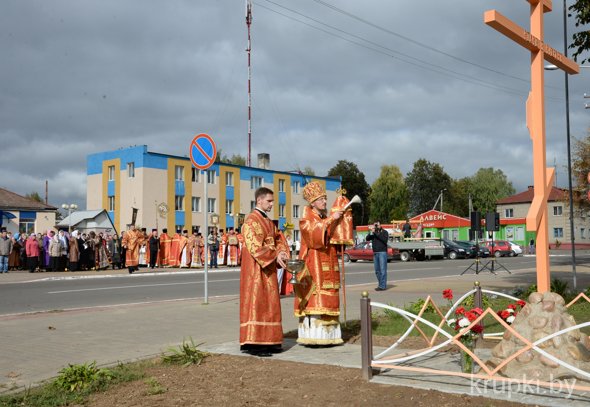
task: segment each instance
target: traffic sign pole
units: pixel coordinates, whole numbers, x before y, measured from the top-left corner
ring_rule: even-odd
[[[204,278],[204,304],[208,304],[208,185],[207,170],[204,170],[204,175],[203,179],[204,183],[204,204],[205,226],[205,232],[206,236],[205,243],[205,255]]]

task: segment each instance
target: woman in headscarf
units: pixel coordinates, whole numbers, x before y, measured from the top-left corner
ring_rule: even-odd
[[[69,237],[66,233],[65,231],[61,230],[58,233],[58,237],[60,241],[61,245],[61,252],[59,264],[59,269],[62,270],[67,270],[68,261],[68,257]]]
[[[34,273],[39,263],[40,247],[38,240],[34,233],[29,236],[26,242],[25,246],[25,250],[27,257],[27,264],[30,273]]]
[[[53,271],[60,271],[60,263],[62,251],[62,245],[58,236],[54,234],[53,235],[49,243],[48,250],[50,257],[49,263],[49,268]]]
[[[109,260],[106,247],[106,242],[103,238],[103,234],[99,233],[96,237],[94,241],[95,264],[96,270],[102,270],[108,268],[109,264]]]
[[[69,264],[68,269],[73,272],[78,270],[78,264],[80,257],[80,253],[77,239],[79,234],[78,230],[72,231],[69,241],[69,252],[68,256]]]
[[[19,233],[15,233],[13,237],[13,244],[12,249],[9,255],[8,266],[9,270],[13,270],[20,269],[21,265],[20,258],[22,246]]]

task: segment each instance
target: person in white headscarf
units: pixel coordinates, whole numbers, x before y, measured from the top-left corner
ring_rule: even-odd
[[[64,269],[60,269],[60,262],[62,250],[62,245],[58,235],[53,235],[49,243],[48,252],[50,257],[49,262],[49,266],[52,271],[61,271]]]
[[[69,264],[68,269],[73,272],[78,270],[78,264],[80,257],[80,253],[78,245],[78,241],[79,231],[75,229],[72,233],[69,240],[69,251],[68,256]]]

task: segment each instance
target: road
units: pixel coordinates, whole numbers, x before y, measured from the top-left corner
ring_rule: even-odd
[[[70,273],[64,274],[64,278],[5,284],[0,280],[0,315],[7,315],[36,312],[53,311],[143,303],[196,299],[204,297],[204,275],[202,271],[191,271],[187,272],[148,273],[129,275],[102,275],[98,273],[91,278],[70,278],[76,274]],[[464,259],[460,260],[437,260],[405,263],[397,261],[389,264],[389,282],[395,281],[459,275],[472,264],[473,260]],[[209,272],[208,277],[208,297],[236,296],[239,291],[239,269],[229,269],[222,271]],[[346,263],[346,286],[365,285],[369,289],[376,284],[372,263],[368,262]],[[513,272],[535,268],[535,257],[499,258],[500,263]],[[551,264],[556,265],[571,264],[569,256],[551,257]],[[590,255],[577,256],[578,263],[590,263]],[[501,269],[498,273],[498,279],[508,274]],[[482,259],[483,265],[490,259]],[[466,274],[474,274],[471,270]]]

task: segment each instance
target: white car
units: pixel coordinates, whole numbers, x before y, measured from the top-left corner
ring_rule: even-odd
[[[519,245],[511,241],[508,241],[511,247],[512,251],[510,255],[508,256],[513,257],[518,256],[518,255],[523,253],[522,247]]]

